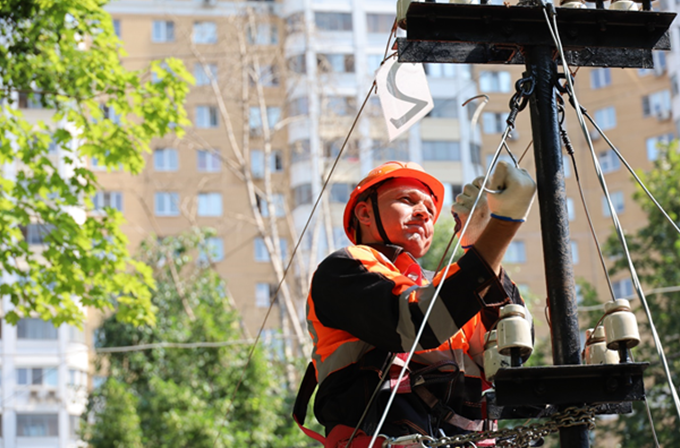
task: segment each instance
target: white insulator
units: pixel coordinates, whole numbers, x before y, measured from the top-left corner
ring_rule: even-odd
[[[614,10],[633,11],[638,11],[639,7],[637,3],[629,0],[620,0],[616,1],[613,1],[608,9]]]
[[[604,327],[600,325],[595,329],[587,329],[586,334],[585,361],[587,365],[612,364],[617,364],[619,361],[619,357],[616,351],[610,350],[607,348]]]
[[[573,0],[571,1],[565,2],[560,5],[560,7],[565,8],[572,8],[574,9],[587,8],[586,4],[582,2],[579,0]]]
[[[473,0],[449,0],[449,3],[460,4],[472,4],[473,2]]]
[[[523,305],[513,304],[502,306],[500,313],[500,320],[497,325],[498,345],[498,350],[500,354],[508,356],[511,354],[511,349],[516,348],[520,350],[520,356],[525,357],[529,356],[533,352],[533,347],[530,324],[525,318],[525,313]]]
[[[637,322],[635,316],[632,312],[628,300],[622,299],[608,302],[604,304],[605,313],[604,324],[607,347],[612,350],[617,350],[620,348],[631,348],[639,345],[640,339]]]
[[[406,18],[407,12],[409,7],[413,0],[397,0],[397,23],[399,27],[406,30],[407,29]]]
[[[511,363],[510,357],[501,355],[498,351],[497,344],[497,330],[492,330],[491,332],[487,332],[484,337],[485,337],[484,355],[483,359],[485,376],[488,381],[493,381],[494,378],[498,370],[502,367],[509,367]]]

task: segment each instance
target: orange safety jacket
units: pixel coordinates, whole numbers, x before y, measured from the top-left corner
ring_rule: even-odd
[[[307,303],[307,323],[314,345],[309,373],[314,373],[315,378],[306,378],[299,393],[294,412],[297,422],[303,424],[308,399],[318,380],[319,387],[314,408],[317,419],[326,429],[327,434],[336,426],[356,426],[382,376],[390,374],[386,370],[392,355],[409,352],[443,275],[424,272],[412,256],[397,246],[376,244],[351,246],[334,252],[320,264],[314,275]],[[410,375],[405,384],[390,384],[400,388],[380,433],[394,437],[416,433],[440,436],[439,428],[448,435],[482,429],[482,390],[485,380],[482,368],[484,333],[497,321],[500,305],[523,302],[516,287],[504,272],[499,278],[472,247],[451,266],[409,366]],[[384,409],[389,394],[380,393],[373,402],[360,429],[371,435]]]

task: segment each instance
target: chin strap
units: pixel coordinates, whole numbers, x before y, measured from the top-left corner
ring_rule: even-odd
[[[377,193],[377,188],[373,188],[369,196],[372,206],[375,221],[377,229],[382,239],[384,244],[392,244],[387,235],[382,224],[381,220],[378,206]]]

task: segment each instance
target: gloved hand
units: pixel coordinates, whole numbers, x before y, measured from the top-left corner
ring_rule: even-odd
[[[455,198],[455,203],[451,206],[451,211],[456,221],[456,234],[460,232],[470,217],[470,212],[480,191],[484,177],[477,177],[472,183],[464,185],[462,193]],[[469,225],[461,239],[461,246],[464,248],[470,248],[476,242],[489,221],[490,215],[486,197],[486,193],[482,193]]]
[[[504,161],[499,161],[493,174],[490,181],[490,188],[499,192],[487,195],[488,205],[492,217],[503,220],[518,222],[524,222],[528,214],[535,196],[536,188],[536,184],[526,170],[516,168]]]

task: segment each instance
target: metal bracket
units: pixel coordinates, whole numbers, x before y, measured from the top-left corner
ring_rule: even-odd
[[[501,368],[497,373],[495,379],[496,401],[499,406],[536,406],[586,404],[594,405],[638,401],[644,400],[645,396],[643,380],[643,371],[648,367],[649,363],[627,363],[611,365],[572,365],[537,367]]]

